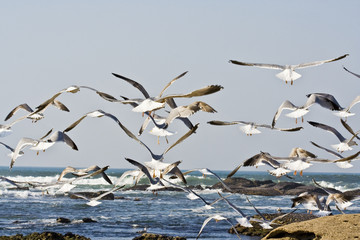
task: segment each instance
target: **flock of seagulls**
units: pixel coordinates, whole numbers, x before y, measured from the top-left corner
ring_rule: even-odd
[[[114,73],[113,76],[130,84],[141,92],[144,98],[130,98],[123,96],[118,99],[109,94],[87,86],[78,86],[74,85],[61,90],[42,103],[33,110],[27,103],[21,104],[12,109],[4,120],[9,121],[18,111],[23,110],[27,113],[10,124],[0,125],[0,137],[5,138],[11,134],[13,125],[26,119],[30,119],[34,124],[44,118],[46,109],[52,105],[63,111],[71,111],[62,103],[56,99],[64,93],[76,93],[83,89],[91,90],[103,99],[109,102],[130,105],[133,111],[146,115],[144,122],[141,126],[137,136],[128,129],[114,114],[106,112],[100,109],[85,113],[78,119],[62,131],[55,131],[51,130],[39,139],[25,137],[21,138],[15,148],[10,147],[6,143],[0,142],[4,147],[10,151],[10,171],[15,165],[16,159],[26,154],[26,147],[38,152],[44,151],[57,143],[62,142],[68,145],[72,150],[79,150],[68,134],[86,118],[98,118],[107,117],[113,120],[128,137],[144,147],[150,154],[149,160],[142,162],[126,157],[126,161],[134,166],[133,170],[127,171],[113,183],[105,172],[109,168],[95,165],[82,169],[77,169],[68,165],[60,174],[59,178],[54,182],[49,183],[23,182],[18,182],[5,177],[0,178],[19,189],[40,189],[44,191],[49,188],[58,187],[60,192],[69,193],[78,180],[100,175],[112,188],[97,197],[92,198],[76,193],[77,197],[87,200],[87,204],[94,207],[101,204],[101,198],[125,187],[125,179],[129,177],[134,179],[135,186],[143,176],[149,180],[150,185],[147,189],[155,192],[162,188],[171,187],[178,188],[184,191],[190,200],[199,199],[207,209],[212,209],[217,202],[223,201],[237,213],[236,222],[244,227],[252,227],[251,221],[259,221],[262,228],[271,229],[276,219],[267,220],[246,195],[245,197],[248,202],[261,217],[260,221],[244,214],[242,210],[228,199],[234,192],[217,174],[207,168],[196,168],[183,173],[179,167],[182,161],[172,162],[165,162],[166,153],[194,134],[199,127],[199,123],[193,124],[190,119],[192,115],[200,111],[211,113],[218,112],[205,101],[197,101],[179,107],[175,102],[176,98],[196,98],[219,92],[224,88],[220,85],[211,85],[191,91],[185,94],[174,94],[164,95],[165,91],[176,81],[185,76],[188,72],[184,72],[173,79],[163,88],[157,96],[152,97],[141,84],[127,77]],[[336,159],[319,158],[314,154],[302,148],[293,148],[288,157],[278,157],[266,152],[261,152],[244,161],[233,170],[227,177],[231,177],[242,167],[246,167],[266,165],[271,167],[270,174],[279,178],[283,176],[294,178],[288,174],[293,171],[295,175],[311,166],[312,162],[325,163],[336,163],[339,167],[346,168],[353,166],[349,162],[358,159],[360,151],[352,155],[345,157],[339,153],[352,150],[352,146],[358,145],[354,140],[359,138],[360,130],[355,133],[345,120],[355,114],[350,112],[351,108],[360,101],[360,96],[356,97],[348,107],[342,108],[334,96],[324,93],[312,93],[307,95],[306,103],[298,107],[288,100],[284,101],[276,111],[271,124],[258,124],[254,122],[240,121],[229,121],[211,120],[208,124],[218,126],[240,125],[240,130],[249,136],[261,133],[259,128],[288,132],[298,132],[304,127],[284,128],[274,127],[283,110],[291,110],[286,116],[297,119],[301,118],[310,111],[310,107],[315,104],[332,111],[339,116],[344,127],[352,136],[348,138],[343,137],[336,129],[322,123],[308,121],[309,125],[331,132],[339,139],[340,143],[332,146],[337,152],[331,150],[312,142],[314,146],[332,154]],[[321,186],[314,179],[314,184],[329,193],[324,203],[315,195],[304,193],[293,199],[293,207],[302,204],[308,209],[330,213],[330,202],[335,201],[337,208],[341,211],[347,207],[354,198],[345,198],[341,192],[334,192]],[[195,171],[215,177],[229,194],[224,196],[219,192],[219,198],[212,202],[203,198],[187,185],[186,175]],[[150,133],[158,137],[166,137],[177,133],[168,130],[175,119],[181,120],[189,130],[160,154],[154,153],[140,138],[145,129],[152,123],[153,127]],[[231,64],[283,70],[276,77],[291,83],[302,76],[294,70],[314,66],[341,60],[349,55],[344,55],[336,58],[295,65],[286,65],[251,63],[230,60]],[[239,238],[240,237],[231,221],[222,215],[216,214],[205,219],[196,238],[199,238],[206,225],[213,219],[217,221],[225,220],[230,224]],[[158,111],[165,109],[167,106],[169,110],[162,113],[166,116],[157,115]],[[172,182],[173,177],[179,179],[179,184]],[[69,174],[75,177],[70,180],[64,177]],[[278,217],[283,217],[295,211],[296,209]],[[358,75],[344,68],[348,72],[358,77]]]

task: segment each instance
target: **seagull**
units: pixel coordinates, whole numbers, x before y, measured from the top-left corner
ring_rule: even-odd
[[[218,192],[218,193],[222,200],[223,200],[232,208],[242,217],[236,218],[236,220],[241,226],[246,227],[252,227],[254,226],[250,223],[251,217],[245,214],[237,207],[227,199],[225,198]]]
[[[308,98],[306,102],[303,106],[297,106],[288,100],[285,100],[279,107],[273,118],[272,125],[272,127],[274,127],[283,110],[289,110],[293,111],[285,115],[291,118],[295,118],[297,124],[297,118],[301,118],[302,122],[304,121],[303,116],[307,114],[309,112],[309,108],[316,103],[323,107],[324,108],[334,111],[335,110],[341,110],[341,107],[333,96],[329,94],[319,93],[314,93],[306,95]]]
[[[137,112],[149,112],[157,110],[165,107],[166,100],[170,98],[188,98],[202,96],[211,94],[219,91],[224,88],[223,87],[219,85],[210,85],[199,89],[198,89],[186,94],[174,94],[161,97],[157,99],[145,98],[147,99],[136,99],[122,100],[120,101],[124,104],[128,104],[135,103],[139,105],[131,110]]]
[[[43,113],[45,109],[43,111],[36,113],[35,112],[28,104],[24,103],[17,106],[13,109],[10,112],[6,117],[5,120],[6,121],[12,117],[16,112],[22,109],[23,109],[29,113],[29,114],[22,118],[21,119],[21,120],[27,118],[32,120],[32,122],[36,122],[41,119],[44,118],[44,114]],[[61,102],[54,99],[53,101],[49,103],[49,105],[53,105],[59,109],[63,111],[69,112],[69,109],[63,104]]]
[[[6,148],[12,152],[7,155],[11,158],[12,158],[14,154],[15,149],[14,149],[6,144],[2,142],[0,142],[0,145],[2,145]],[[24,153],[23,151],[20,151],[18,157],[22,156]]]
[[[345,70],[350,73],[359,78],[360,78],[360,75],[355,73],[348,70],[347,68],[343,67],[344,69]]]
[[[89,167],[84,169],[77,169],[68,165],[61,173],[58,179],[58,181],[62,181],[61,180],[66,174],[70,173],[73,175],[78,177],[81,176],[85,175],[91,172],[94,172],[102,168],[96,165],[93,165]],[[113,184],[105,172],[101,172],[102,176],[108,183],[112,185]]]
[[[112,73],[114,76],[123,80],[124,80],[136,88],[144,95],[145,99],[144,102],[147,98],[149,100],[143,103],[144,105],[148,102],[149,105],[153,104],[154,108],[160,107],[160,108],[164,107],[164,104],[162,103],[157,103],[153,102],[152,97],[151,99],[150,95],[143,86],[139,83],[133,80],[118,74],[114,73]],[[166,89],[172,85],[175,81],[184,76],[187,72],[187,71],[172,79],[166,86],[165,86],[157,97],[153,98],[153,99],[157,99],[161,97]],[[133,103],[129,102],[132,106],[135,102],[136,105],[132,107],[137,108],[142,108],[137,106],[142,102],[140,99],[138,104],[136,101],[132,102]],[[124,100],[128,100],[130,99],[126,99]]]
[[[145,162],[145,165],[154,171],[154,173],[168,166],[169,164],[163,162],[164,156],[169,150],[183,141],[191,135],[197,130],[199,124],[196,124],[193,128],[186,133],[173,144],[165,150],[162,154],[158,155],[153,153],[149,147],[135,136],[132,132],[127,129],[126,127],[122,126],[123,129],[128,136],[133,139],[139,143],[147,149],[151,155],[152,160],[149,162]],[[178,177],[186,184],[186,180],[180,170],[176,167],[170,172],[176,175]]]
[[[110,118],[120,125],[120,128],[122,125],[119,120],[115,116],[100,109],[87,113],[77,120],[64,130],[64,132],[68,132],[70,131],[78,125],[81,121],[87,117],[95,118],[99,118],[105,116]]]
[[[302,204],[306,209],[311,211],[315,210],[319,210],[319,212],[315,215],[322,216],[326,216],[331,214],[331,211],[330,207],[326,204],[321,204],[324,202],[325,198],[323,197],[319,199],[317,194],[311,194],[307,192],[305,192],[300,194],[300,195],[296,197],[291,199],[293,203],[291,207],[292,208],[296,207],[297,205]]]
[[[335,156],[339,159],[344,159],[345,157],[341,155],[337,152],[331,150],[321,146],[311,141],[310,141],[313,145],[317,147],[326,151]],[[334,162],[338,167],[343,168],[350,168],[354,166],[350,163],[352,161],[350,160],[344,161],[337,161],[335,160]],[[355,158],[351,160],[359,160],[360,160],[359,158]]]
[[[202,226],[196,238],[197,239],[199,238],[205,226],[207,225],[209,221],[213,219],[217,222],[223,220],[224,220],[230,224],[234,230],[240,240],[241,238],[235,227],[233,225],[228,219],[218,214],[214,215],[213,215],[205,219],[205,221],[204,221]]]
[[[134,185],[136,186],[140,179],[144,174],[141,170],[127,170],[129,171],[125,171],[117,181],[116,180],[115,186],[117,186],[121,184],[123,184],[124,179],[128,177],[129,176],[133,177],[134,181],[135,179],[135,183]]]
[[[60,103],[55,99],[63,93],[67,92],[71,93],[75,93],[79,92],[81,88],[85,88],[96,92],[99,96],[108,101],[115,101],[119,100],[115,98],[109,94],[99,91],[91,87],[85,86],[81,86],[73,85],[71,86],[66,88],[53,95],[52,97],[48,99],[37,107],[36,106],[36,110],[31,113],[26,117],[31,118],[35,118],[35,122],[40,119],[43,118],[43,113],[49,105],[56,103],[54,105],[63,110],[64,105]],[[67,111],[69,111],[68,108]]]
[[[272,224],[275,224],[275,221],[284,217],[296,211],[298,209],[295,209],[287,213],[276,217],[270,220],[267,220],[264,216],[255,206],[249,199],[246,195],[245,196],[247,200],[254,209],[259,215],[262,219],[262,220],[257,219],[253,218],[251,219],[254,221],[260,222],[260,226],[265,229],[273,229]]]
[[[339,60],[344,58],[350,54],[345,54],[345,55],[335,58],[327,60],[318,61],[306,63],[303,63],[295,65],[286,65],[270,64],[256,63],[252,63],[242,62],[234,60],[230,60],[229,62],[237,65],[248,66],[253,66],[261,68],[274,69],[283,70],[275,76],[281,79],[286,82],[284,83],[290,82],[292,86],[294,81],[301,77],[301,75],[294,70],[298,69],[312,67]]]
[[[222,184],[224,188],[230,192],[233,192],[231,188],[227,186],[223,180],[215,173],[209,169],[207,168],[198,168],[190,170],[189,170],[183,173],[183,175],[185,175],[195,171],[198,171],[204,175],[202,176],[211,175],[217,178],[221,184]]]
[[[87,200],[89,201],[86,204],[93,207],[98,205],[102,203],[101,202],[97,200],[99,200],[108,195],[124,187],[124,185],[119,187],[114,187],[108,191],[105,192],[95,197],[91,198],[86,197],[86,196],[79,193],[75,194],[71,194],[73,195],[80,198]]]
[[[212,209],[213,207],[211,206],[219,200],[219,199],[216,200],[210,203],[207,201],[202,197],[198,194],[189,188],[188,187],[175,184],[165,179],[162,180],[168,184],[173,187],[178,188],[188,193],[187,198],[191,200],[194,200],[199,199],[204,202],[206,210],[207,209]]]
[[[263,165],[267,165],[273,168],[276,171],[269,171],[270,174],[275,176],[278,177],[284,176],[284,175],[292,179],[292,177],[291,177],[286,174],[290,172],[291,171],[281,166],[283,165],[279,163],[279,162],[272,157],[269,153],[265,152],[259,152],[261,153],[257,154],[246,160],[235,168],[233,171],[228,174],[227,178],[229,178],[233,176],[242,166],[246,167],[249,166],[253,166],[257,167]]]
[[[333,200],[335,203],[338,208],[346,210],[345,209],[354,203],[351,202],[351,201],[359,198],[360,196],[358,195],[346,195],[345,193],[338,190],[334,189],[327,188],[322,186],[313,179],[312,180],[316,186],[324,190],[328,195],[326,202],[326,206],[330,206],[329,205]]]
[[[247,136],[251,136],[254,134],[258,134],[262,132],[257,128],[266,128],[271,130],[282,131],[287,131],[289,132],[298,131],[302,129],[302,127],[290,128],[286,129],[280,128],[276,128],[266,124],[259,124],[252,122],[238,121],[234,121],[230,122],[213,120],[206,123],[213,125],[217,125],[221,126],[228,125],[237,125],[235,124],[243,125],[239,127],[241,131],[243,131]]]
[[[333,148],[340,152],[351,150],[352,150],[352,147],[350,146],[359,145],[354,141],[353,140],[355,137],[359,132],[358,132],[349,139],[345,139],[336,129],[332,127],[321,123],[310,121],[308,121],[309,124],[315,127],[317,127],[332,133],[339,139],[340,143],[338,144],[331,145]]]
[[[164,169],[163,168],[162,174],[158,177],[153,178],[150,173],[147,167],[140,163],[136,161],[129,158],[125,158],[128,162],[135,166],[139,168],[139,170],[143,172],[147,177],[149,180],[151,185],[146,189],[155,191],[157,190],[165,187],[166,186],[162,183],[160,178],[168,173],[175,167],[177,167],[181,162],[182,161],[178,161],[174,163],[170,164]]]
[[[345,118],[355,115],[355,113],[351,113],[350,111],[352,107],[355,107],[353,106],[360,102],[360,94],[358,97],[357,95],[349,105],[348,107],[344,108],[339,105],[340,109],[338,111],[334,111],[334,114],[339,117],[344,118]]]
[[[31,150],[39,151],[41,150],[45,151],[45,150],[53,145],[57,142],[64,142],[74,150],[78,150],[76,144],[72,141],[70,137],[64,133],[60,131],[57,131],[52,134],[49,138],[45,139],[38,139],[40,140],[25,137],[20,139],[15,149],[10,165],[11,170],[17,158],[20,154],[21,150],[28,146],[31,146]]]

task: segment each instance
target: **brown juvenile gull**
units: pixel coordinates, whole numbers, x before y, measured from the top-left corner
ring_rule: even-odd
[[[281,79],[286,82],[284,83],[290,82],[292,86],[293,82],[294,81],[301,77],[301,75],[294,71],[297,69],[312,67],[339,60],[344,58],[350,54],[345,54],[345,55],[335,58],[327,60],[315,61],[316,62],[303,63],[295,65],[284,65],[272,64],[256,63],[240,62],[242,61],[230,60],[229,62],[237,65],[248,66],[253,66],[261,68],[283,70],[275,76]]]

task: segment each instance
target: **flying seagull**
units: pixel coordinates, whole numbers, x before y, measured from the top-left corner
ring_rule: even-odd
[[[355,158],[350,160],[344,161],[336,161],[335,159],[334,163],[339,167],[342,168],[350,168],[354,166],[350,163],[353,160],[360,160],[359,158]],[[335,156],[339,159],[344,159],[345,157],[339,154],[339,153],[326,148],[319,145],[314,142],[310,141],[313,145],[328,152],[329,153]]]
[[[302,123],[303,121],[303,116],[307,114],[309,112],[309,108],[316,103],[317,104],[318,104],[324,108],[334,111],[338,111],[342,109],[341,107],[333,96],[329,94],[321,93],[314,93],[306,95],[308,99],[307,100],[305,104],[301,106],[297,106],[288,100],[285,100],[279,107],[273,118],[272,125],[272,127],[274,127],[283,110],[291,110],[291,112],[286,114],[286,116],[291,118],[295,118],[297,124],[297,118],[301,117]]]
[[[100,167],[96,165],[93,165],[89,167],[84,169],[77,169],[68,165],[61,173],[58,179],[58,181],[62,181],[61,180],[66,174],[70,173],[75,176],[80,177],[78,176],[83,176],[91,172],[93,172],[97,171],[101,169]],[[102,176],[108,183],[112,185],[113,184],[105,172],[101,172]]]
[[[303,63],[295,65],[284,65],[272,64],[254,63],[250,63],[233,60],[230,60],[229,62],[237,65],[248,66],[253,66],[261,68],[274,69],[280,70],[282,71],[275,76],[281,79],[286,82],[284,83],[290,82],[292,86],[294,80],[295,81],[302,76],[294,70],[298,69],[312,67],[339,60],[344,58],[350,54],[345,54],[345,55],[335,58],[327,60],[318,61],[306,63]]]
[[[358,132],[351,137],[352,138],[346,139],[342,135],[334,128],[330,126],[320,123],[312,121],[308,121],[309,124],[315,127],[317,127],[327,131],[333,134],[339,139],[340,143],[338,144],[331,145],[333,148],[340,152],[351,150],[352,150],[352,147],[350,146],[359,145],[353,140],[355,137],[360,132]]]
[[[257,128],[264,128],[272,130],[280,131],[284,131],[291,132],[298,131],[302,129],[302,127],[290,128],[276,128],[266,124],[258,124],[254,122],[238,121],[233,121],[229,122],[223,121],[214,120],[212,121],[207,122],[208,124],[221,126],[232,125],[242,125],[238,127],[240,128],[240,130],[244,132],[247,136],[251,136],[254,134],[258,134],[262,132]]]
[[[124,184],[123,186],[117,187],[117,186],[95,197],[91,198],[86,197],[86,196],[81,194],[81,193],[74,194],[70,194],[83,199],[88,200],[88,202],[86,204],[93,207],[98,205],[102,203],[101,202],[97,200],[99,200],[108,195],[114,192],[115,191],[117,191],[124,187]]]
[[[217,222],[223,220],[224,220],[229,223],[234,230],[237,235],[237,236],[240,240],[241,238],[235,227],[233,225],[228,219],[218,214],[214,215],[213,215],[205,219],[201,228],[196,238],[197,239],[199,238],[204,228],[208,223],[209,221],[213,219]]]
[[[39,151],[41,150],[45,150],[53,145],[57,142],[64,142],[74,150],[78,150],[77,146],[76,145],[71,139],[68,135],[63,132],[59,131],[57,131],[52,134],[49,138],[45,139],[41,138],[42,139],[23,138],[21,138],[16,147],[10,164],[10,169],[12,168],[17,158],[20,154],[21,150],[22,150],[26,147],[31,146],[31,150]]]

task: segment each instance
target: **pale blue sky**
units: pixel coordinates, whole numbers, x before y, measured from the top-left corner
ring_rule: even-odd
[[[189,71],[187,75],[172,85],[166,93],[184,93],[212,84],[221,84],[225,89],[215,94],[195,99],[183,99],[178,101],[178,105],[186,105],[197,100],[205,101],[219,112],[213,114],[200,112],[190,118],[193,123],[200,123],[197,133],[166,154],[165,162],[182,160],[181,169],[205,167],[215,170],[230,170],[243,161],[261,150],[276,156],[287,156],[293,147],[302,147],[322,157],[333,157],[312,146],[310,140],[327,147],[338,142],[334,135],[303,122],[304,129],[296,133],[275,132],[264,129],[262,134],[246,137],[236,126],[220,127],[208,125],[206,121],[215,120],[233,121],[239,120],[270,124],[279,105],[287,99],[297,105],[304,105],[308,93],[321,92],[333,94],[343,106],[347,106],[359,93],[360,80],[343,70],[342,66],[360,74],[360,35],[358,30],[360,1],[348,1],[53,1],[2,1],[0,12],[1,43],[0,70],[2,89],[0,108],[0,116],[3,120],[11,109],[20,103],[27,103],[34,108],[58,91],[71,85],[87,85],[116,96],[124,95],[133,98],[142,96],[138,90],[110,74],[115,72],[140,82],[153,96],[157,95],[167,82],[184,71]],[[148,161],[150,156],[146,149],[125,135],[115,123],[106,118],[94,119],[88,118],[69,134],[79,148],[77,152],[60,143],[37,157],[35,152],[26,149],[25,155],[17,160],[15,166],[70,166],[109,165],[113,168],[133,168],[123,158],[128,157],[140,161]],[[140,114],[132,112],[130,106],[106,102],[93,93],[85,89],[76,94],[65,94],[57,98],[69,107],[70,113],[61,112],[53,108],[49,108],[44,119],[35,124],[30,121],[23,121],[13,126],[13,134],[0,140],[14,147],[21,137],[38,138],[50,129],[63,130],[85,113],[98,109],[114,114],[127,127],[133,132],[137,132],[143,120]],[[291,87],[274,76],[278,71],[265,69],[238,66],[228,63],[230,59],[252,62],[291,64],[334,58],[345,54],[351,55],[340,61],[298,71],[302,76]],[[336,127],[345,137],[350,136],[341,125],[339,119],[330,112],[314,105],[304,119],[324,123]],[[155,138],[146,132],[141,139],[160,155],[168,146],[163,138],[158,146]],[[360,171],[360,162],[355,162],[355,168],[344,170],[332,165],[314,165],[307,171],[325,171],[356,172]],[[177,135],[169,138],[171,143],[187,131],[186,127],[175,121],[170,130],[177,131]],[[355,116],[347,120],[354,130],[359,130],[360,107],[354,107]],[[296,127],[294,120],[283,116],[277,122],[278,127]],[[8,166],[10,161],[5,150],[1,150],[1,165]],[[360,150],[359,145],[352,151],[343,154],[348,155]]]

